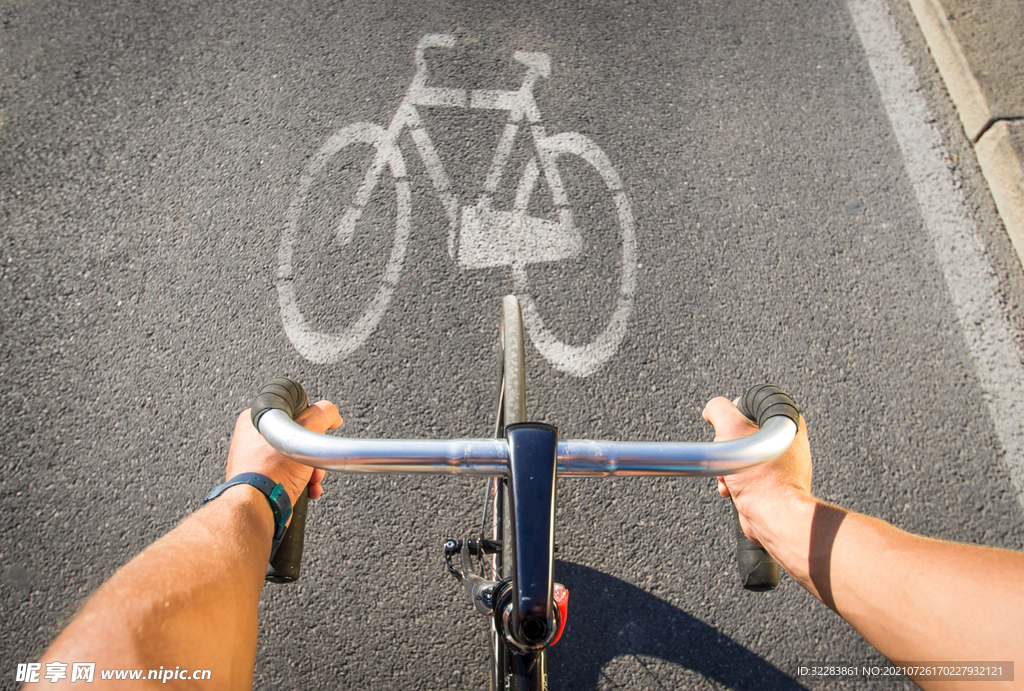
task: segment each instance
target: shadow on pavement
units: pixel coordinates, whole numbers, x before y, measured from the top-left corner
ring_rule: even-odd
[[[658,598],[626,582],[584,566],[560,561],[555,564],[555,580],[564,584],[570,591],[568,620],[563,638],[551,651],[549,658],[549,678],[553,689],[635,688],[662,688],[664,683],[643,658],[656,658],[690,670],[725,687],[737,690],[806,689],[771,664],[703,622]],[[615,673],[608,674],[604,669],[614,658],[639,656],[631,667],[644,677],[640,679],[619,679]]]

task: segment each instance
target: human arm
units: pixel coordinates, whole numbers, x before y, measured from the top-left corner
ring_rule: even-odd
[[[270,554],[274,529],[272,512],[266,496],[250,485],[236,485],[200,509],[125,565],[95,592],[41,658],[41,662],[96,662],[96,669],[156,669],[211,670],[211,677],[204,689],[251,689],[257,637],[257,607]],[[320,495],[323,472],[292,462],[269,447],[253,427],[247,411],[238,417],[229,452],[226,478],[245,472],[258,472],[284,485],[293,503],[308,482],[312,499]],[[320,432],[338,427],[342,422],[334,405],[321,401],[305,411],[296,419],[305,426]],[[145,680],[117,683],[120,689],[158,684],[165,688],[175,682]]]
[[[766,549],[796,581],[838,613],[885,656],[895,662],[1024,661],[1024,554],[998,549],[945,542],[906,533],[882,521],[819,501],[810,494],[811,457],[805,424],[801,418],[800,431],[790,450],[776,461],[753,470],[719,479],[719,492],[734,499],[745,534]],[[706,420],[715,426],[717,441],[745,436],[756,429],[726,398],[711,400],[703,412]],[[920,681],[923,688],[957,688],[957,684],[976,686],[975,682]]]

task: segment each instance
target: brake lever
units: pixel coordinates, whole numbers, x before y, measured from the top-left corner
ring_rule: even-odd
[[[470,558],[472,553],[471,540],[458,541],[448,540],[445,545],[446,562],[449,572],[461,582],[476,610],[482,614],[487,615],[493,614],[493,605],[495,588],[500,583],[486,579],[473,573]],[[457,550],[460,557],[461,572],[452,565],[451,558]],[[477,549],[490,547],[494,545],[478,545]],[[492,541],[480,541],[488,543]]]
[[[470,549],[468,540],[463,542],[460,557],[463,573],[463,585],[477,611],[485,615],[493,615],[493,597],[497,582],[491,581],[472,573],[471,566],[469,562]]]

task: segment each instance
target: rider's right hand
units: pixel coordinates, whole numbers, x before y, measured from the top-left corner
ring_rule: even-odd
[[[801,415],[798,433],[788,451],[774,461],[740,473],[718,478],[718,491],[724,497],[732,497],[739,513],[741,525],[747,537],[758,543],[751,522],[757,520],[757,500],[792,491],[810,497],[812,462],[805,421]],[[726,441],[748,436],[759,428],[742,414],[734,403],[725,398],[718,397],[709,401],[703,412],[704,419],[714,426],[716,434],[714,441]]]

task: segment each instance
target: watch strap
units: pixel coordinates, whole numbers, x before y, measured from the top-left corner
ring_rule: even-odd
[[[204,505],[219,496],[230,487],[245,484],[255,487],[266,496],[272,510],[275,527],[272,546],[271,560],[275,554],[287,528],[287,522],[292,512],[291,500],[283,485],[275,482],[267,476],[253,472],[247,472],[236,475],[226,482],[216,486],[207,494],[202,503]]]

